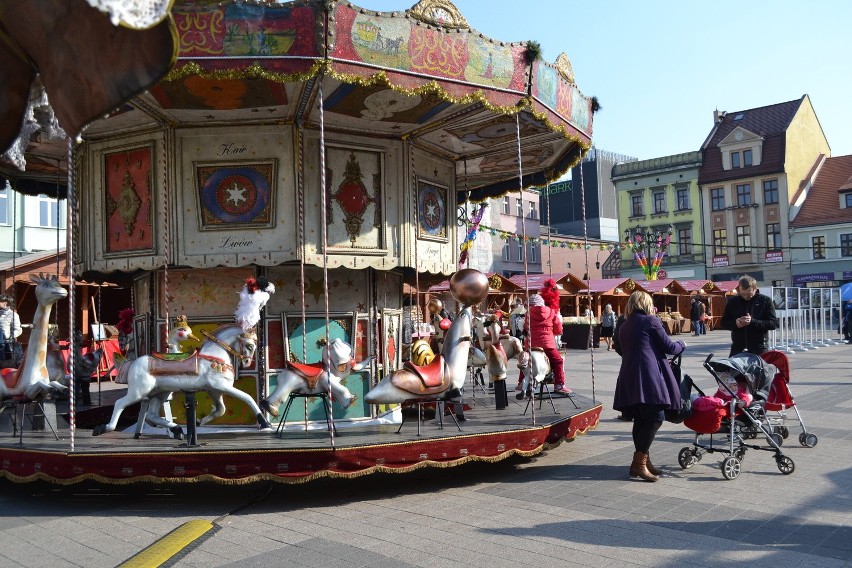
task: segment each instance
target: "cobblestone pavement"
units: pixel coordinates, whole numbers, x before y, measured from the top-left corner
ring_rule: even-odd
[[[565,355],[568,383],[576,392],[602,400],[604,409],[598,429],[535,458],[441,469],[425,469],[403,475],[372,475],[352,480],[327,480],[301,485],[260,484],[232,487],[203,484],[147,486],[72,486],[0,484],[0,566],[105,567],[121,564],[188,521],[204,518],[216,528],[165,565],[184,567],[446,567],[464,565],[498,568],[588,566],[716,566],[755,563],[776,568],[788,566],[852,566],[852,364],[852,347],[841,344],[791,355],[794,394],[809,430],[819,435],[819,444],[811,449],[798,444],[799,425],[794,421],[782,450],[795,461],[795,473],[782,476],[769,452],[749,451],[737,480],[723,480],[716,455],[709,455],[688,471],[677,466],[677,451],[694,440],[691,431],[679,425],[664,424],[652,449],[654,463],[665,472],[657,484],[628,479],[627,472],[632,453],[631,425],[617,420],[610,402],[620,361],[614,351],[570,351]],[[690,344],[684,359],[685,370],[701,387],[716,388],[701,364],[708,353],[727,354],[728,332],[716,331],[700,337],[680,336]]]

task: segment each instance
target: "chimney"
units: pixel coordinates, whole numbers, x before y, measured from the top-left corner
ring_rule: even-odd
[[[726,115],[726,111],[720,111],[716,109],[713,114],[714,120],[714,124],[719,124]]]

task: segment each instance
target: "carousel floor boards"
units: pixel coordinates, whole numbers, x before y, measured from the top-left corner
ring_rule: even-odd
[[[340,427],[333,444],[326,429],[287,430],[282,438],[276,436],[274,422],[272,431],[248,431],[244,428],[231,432],[199,433],[197,447],[159,434],[145,434],[137,441],[131,432],[112,432],[93,438],[90,430],[76,429],[75,450],[70,452],[68,423],[60,418],[59,442],[50,431],[25,431],[22,444],[13,436],[8,420],[0,417],[0,476],[15,482],[43,480],[60,484],[71,484],[88,480],[116,484],[159,481],[180,482],[211,481],[227,484],[236,484],[267,480],[289,483],[299,483],[322,477],[354,477],[376,472],[404,472],[423,467],[451,467],[471,461],[496,462],[516,455],[533,456],[596,427],[600,416],[601,404],[575,395],[576,409],[569,399],[554,399],[556,414],[546,400],[540,409],[536,401],[536,420],[533,426],[529,411],[522,416],[525,404],[510,403],[504,410],[495,410],[493,397],[478,396],[471,411],[466,409],[460,432],[447,416],[441,430],[433,415],[421,423],[421,435],[417,435],[416,418],[408,418],[400,433],[396,433],[399,424]]]

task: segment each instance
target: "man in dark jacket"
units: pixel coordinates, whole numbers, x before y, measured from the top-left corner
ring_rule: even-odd
[[[696,336],[701,334],[701,306],[697,297],[693,297],[690,312],[690,318],[692,323],[694,334]]]
[[[742,276],[737,287],[738,295],[730,298],[727,303],[721,321],[721,328],[731,330],[732,345],[729,356],[746,351],[759,355],[768,350],[768,332],[777,328],[778,323],[772,299],[758,292],[756,280],[750,276]]]

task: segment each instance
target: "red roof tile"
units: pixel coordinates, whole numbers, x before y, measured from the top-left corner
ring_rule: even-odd
[[[852,222],[852,208],[839,208],[839,202],[838,193],[849,184],[852,177],[852,155],[827,158],[818,173],[795,219],[790,223],[791,227],[803,227]]]

